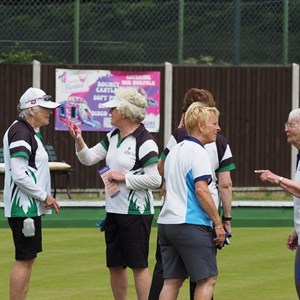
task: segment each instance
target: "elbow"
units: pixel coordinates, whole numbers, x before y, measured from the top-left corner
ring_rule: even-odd
[[[149,178],[148,183],[148,184],[147,188],[151,190],[159,189],[161,185],[162,181],[162,180],[161,176],[157,175],[158,176],[151,176],[151,178]]]
[[[96,164],[97,160],[96,162],[94,158],[93,160],[93,156],[92,158],[91,156],[87,158],[85,157],[86,158],[80,157],[78,155],[78,159],[80,163],[86,166],[91,166],[95,164]]]
[[[224,189],[229,190],[227,189],[232,189],[232,181],[230,180],[225,182],[220,182],[219,185],[219,189]]]
[[[163,176],[164,172],[164,163],[161,159],[158,161],[157,168],[157,169],[160,175]]]
[[[153,187],[151,188],[156,189],[160,188],[160,187],[162,183],[162,177],[160,176],[155,176],[155,178],[153,180]]]
[[[19,187],[22,187],[22,183],[23,183],[21,179],[17,177],[13,178],[12,177],[13,182]]]
[[[25,176],[20,176],[20,173],[19,175],[12,172],[11,174],[13,182],[18,186],[20,187],[21,186],[25,183],[23,182],[27,182],[27,180],[29,177],[27,179],[27,176],[23,177]]]
[[[208,189],[206,190],[201,189],[197,189],[196,188],[195,193],[198,199],[206,199],[207,197],[211,197],[211,194],[209,190]]]
[[[85,161],[80,161],[81,163],[82,164],[86,166],[92,166],[95,164],[93,162]]]

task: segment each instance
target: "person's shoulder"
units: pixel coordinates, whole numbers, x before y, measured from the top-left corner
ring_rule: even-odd
[[[185,127],[179,127],[181,128],[176,128],[173,132],[172,134],[173,136],[177,142],[178,143],[182,141],[183,141],[183,140],[187,135],[187,131]]]
[[[133,136],[137,139],[144,140],[148,140],[150,139],[155,141],[155,139],[152,133],[146,129],[144,125],[143,124],[139,124],[141,125],[134,131]]]
[[[26,123],[18,118],[11,124],[11,125],[8,129],[8,135],[11,136],[25,137],[26,136],[34,135],[34,130],[32,129],[31,131],[30,129]]]
[[[9,129],[11,129],[14,128],[12,129],[23,127],[26,125],[22,122],[19,122],[21,121],[17,119],[15,120],[14,121],[10,126]]]
[[[179,133],[187,135],[187,131],[185,127],[178,127],[173,130],[173,134],[179,134]]]
[[[110,137],[112,137],[118,134],[119,133],[119,129],[117,128],[116,128],[112,130],[108,133],[109,138]]]
[[[220,133],[217,134],[216,143],[228,144],[228,142],[226,138]]]

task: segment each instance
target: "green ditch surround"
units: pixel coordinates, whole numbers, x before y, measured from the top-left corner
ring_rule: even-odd
[[[232,227],[293,227],[293,207],[252,207],[238,206],[236,207],[232,207]],[[96,227],[96,223],[105,217],[105,207],[62,207],[58,215],[54,214],[43,217],[43,227],[59,228],[68,227]],[[6,218],[4,217],[3,206],[0,209],[0,228],[7,228],[8,226]],[[160,208],[156,206],[153,226],[158,225],[156,223]]]

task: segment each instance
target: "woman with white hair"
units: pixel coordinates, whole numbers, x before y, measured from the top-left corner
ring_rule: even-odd
[[[294,263],[294,282],[297,294],[299,300],[300,298],[300,228],[300,108],[297,108],[290,111],[287,122],[284,127],[287,138],[287,142],[295,147],[298,151],[296,159],[296,170],[293,179],[286,178],[272,172],[272,171],[263,169],[254,171],[260,176],[260,178],[263,182],[272,184],[279,187],[286,192],[291,194],[293,196],[294,206],[294,227],[288,236],[286,241],[286,245],[289,250],[296,250],[295,258]]]
[[[110,278],[114,299],[127,299],[128,280],[126,268],[131,268],[133,272],[137,297],[140,300],[148,298],[151,281],[148,265],[149,239],[154,212],[152,189],[160,188],[161,178],[157,170],[158,148],[153,137],[141,123],[146,115],[147,99],[134,88],[121,88],[116,91],[112,100],[103,104],[104,107],[110,108],[111,124],[116,127],[99,143],[91,148],[86,145],[82,137],[80,129],[73,123],[69,122],[69,132],[75,140],[76,153],[80,162],[86,165],[93,165],[105,159],[109,170],[106,179],[111,183],[117,184],[119,192],[112,195],[106,188],[106,217],[105,226],[106,256],[107,266],[110,272]]]
[[[52,214],[52,207],[58,214],[60,206],[58,202],[51,196],[50,175],[48,164],[48,156],[44,146],[40,128],[49,125],[50,116],[53,114],[53,109],[57,108],[59,104],[51,101],[51,96],[46,94],[43,90],[31,87],[20,97],[20,101],[18,107],[19,115],[6,131],[3,138],[3,145],[5,166],[4,199],[5,214],[12,232],[15,250],[15,262],[10,275],[10,287],[9,291],[11,300],[25,299],[29,289],[32,269],[37,256],[42,250],[42,216]]]

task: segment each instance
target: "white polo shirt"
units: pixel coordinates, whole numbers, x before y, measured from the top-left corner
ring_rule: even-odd
[[[199,180],[208,180],[208,184],[212,180],[213,172],[210,161],[209,155],[200,141],[193,137],[187,136],[184,140],[172,148],[166,159],[165,163],[164,174],[166,189],[167,192],[165,202],[159,215],[157,223],[162,224],[190,224],[212,226],[212,221],[203,209],[200,204],[195,193],[195,182]]]
[[[51,194],[51,186],[50,173],[48,165],[48,155],[41,140],[40,135],[32,129],[34,128],[22,118],[18,117],[16,121],[9,127],[4,136],[3,141],[4,150],[5,170],[4,196],[5,214],[6,217],[34,217],[46,214],[51,214],[51,209],[46,209],[43,202],[46,198],[47,194]]]
[[[116,171],[125,174],[125,182],[118,182],[120,193],[113,197],[106,193],[106,211],[110,213],[137,215],[147,215],[154,214],[154,206],[152,190],[160,187],[161,183],[161,177],[158,172],[157,168],[158,154],[158,148],[151,133],[146,130],[142,123],[135,131],[121,140],[118,128],[110,132],[103,140],[92,148],[84,147],[77,155],[81,163],[88,165],[92,165],[106,158],[106,163],[112,171]]]
[[[219,133],[218,133],[216,141],[208,144],[204,146],[207,151],[209,155],[212,167],[214,171],[213,179],[209,186],[209,189],[213,197],[216,207],[218,208],[220,204],[220,199],[218,190],[217,185],[217,178],[215,172],[222,172],[234,170],[236,168],[233,159],[231,151],[226,139]],[[187,136],[187,132],[185,128],[176,128],[172,134],[168,142],[166,147],[161,155],[161,159],[164,161],[171,150],[176,144],[180,142]]]

